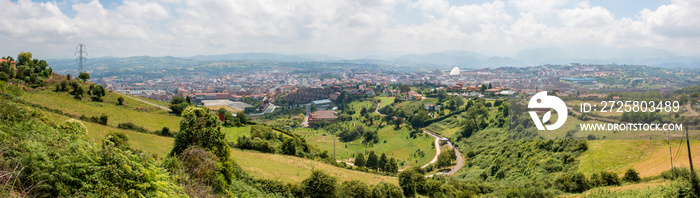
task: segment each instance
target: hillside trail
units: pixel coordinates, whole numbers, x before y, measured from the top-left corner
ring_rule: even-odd
[[[130,98],[144,103],[149,105],[154,106],[167,111],[173,111],[169,108],[164,106],[159,105],[149,102],[146,101],[130,95],[118,92],[117,93],[116,91],[112,93],[116,93],[120,95],[125,96]]]

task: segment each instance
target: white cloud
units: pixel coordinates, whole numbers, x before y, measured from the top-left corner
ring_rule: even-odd
[[[590,8],[583,8],[565,9],[561,11],[558,15],[560,20],[567,26],[578,27],[589,27],[602,28],[613,23],[614,19],[613,15],[606,9],[598,6]]]
[[[50,57],[70,57],[75,44],[84,43],[91,47],[92,56],[174,55],[178,56],[240,52],[319,53],[359,57],[376,52],[398,52],[425,53],[449,49],[500,52],[546,46],[570,46],[585,45],[633,47],[637,46],[654,47],[673,51],[700,53],[700,19],[696,16],[700,11],[700,2],[689,0],[674,0],[671,4],[640,11],[638,16],[633,18],[615,18],[615,13],[605,7],[593,6],[587,1],[528,0],[495,1],[486,3],[454,5],[445,0],[362,0],[293,1],[279,0],[242,1],[214,0],[162,0],[158,1],[126,0],[119,5],[104,6],[97,0],[65,6],[61,3],[0,0],[0,28],[0,36],[0,54],[9,55],[22,51],[30,51]],[[413,14],[420,20],[415,23],[405,23],[399,17]],[[75,15],[67,16],[58,8],[73,10]]]

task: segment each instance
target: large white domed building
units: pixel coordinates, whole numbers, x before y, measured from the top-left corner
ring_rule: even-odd
[[[458,67],[454,67],[449,74],[451,76],[455,76],[460,75],[460,71]]]

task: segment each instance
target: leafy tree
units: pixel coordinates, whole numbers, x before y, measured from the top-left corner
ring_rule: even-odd
[[[339,193],[339,197],[344,198],[366,198],[370,197],[371,193],[371,191],[368,185],[363,182],[357,180],[353,180],[351,181],[347,181],[343,182],[340,186]]]
[[[248,124],[248,121],[244,112],[239,112],[236,114],[236,118],[239,120],[241,124],[246,125]]]
[[[354,165],[358,167],[364,167],[366,164],[366,158],[365,160],[364,154],[360,153],[358,153],[355,158],[355,160]]]
[[[122,106],[124,101],[124,99],[121,95],[117,100],[117,105],[118,105]]]
[[[583,173],[570,173],[562,175],[555,180],[555,187],[563,191],[573,193],[580,193],[589,189],[590,188],[590,184],[588,180]]]
[[[66,76],[66,80],[70,81],[72,77],[71,78],[71,74],[67,74]]]
[[[378,157],[375,153],[374,151],[369,151],[366,164],[367,168],[373,169],[377,169],[378,167]]]
[[[295,155],[297,154],[297,150],[296,147],[297,147],[295,139],[290,138],[286,138],[288,139],[285,139],[281,146],[280,146],[283,153],[283,154],[296,156]]]
[[[625,173],[622,179],[625,181],[630,182],[639,182],[641,179],[638,172],[636,170],[632,169],[628,169]]]
[[[17,56],[18,60],[18,65],[25,65],[30,66],[33,64],[32,59],[32,53],[30,52],[22,52]]]
[[[169,137],[173,135],[172,134],[169,128],[167,127],[163,127],[160,132],[161,137],[162,136],[165,136]]]
[[[398,171],[398,164],[395,158],[390,158],[386,166],[386,170],[384,171],[391,173],[397,173]]]
[[[101,98],[106,95],[106,89],[101,85],[97,85],[92,91],[93,100],[96,101],[102,101],[102,99]]]
[[[336,183],[337,183],[336,179],[326,174],[319,170],[314,170],[309,178],[302,181],[303,189],[305,195],[312,198],[331,197],[336,197]]]
[[[184,98],[180,96],[176,96],[172,98],[170,102],[170,108],[174,114],[180,115],[189,105],[186,102]]]
[[[403,197],[401,189],[398,186],[384,182],[381,182],[375,186],[372,191],[371,198],[399,198]]]
[[[399,184],[402,190],[403,190],[403,194],[407,197],[414,197],[419,190],[425,184],[424,170],[417,167],[413,167],[405,170],[399,174]]]
[[[482,84],[480,90],[480,92],[486,92],[484,91],[489,88],[488,87],[486,84]]]
[[[82,87],[83,86],[76,86],[73,91],[73,94],[76,99],[82,99],[83,95],[84,95],[84,91]]]
[[[452,158],[450,152],[448,151],[442,151],[438,156],[437,166],[441,168],[442,167],[447,167],[451,165]]]
[[[78,78],[82,80],[84,82],[86,82],[87,79],[90,79],[90,77],[89,73],[83,72],[79,74]]]
[[[175,155],[182,153],[187,148],[191,146],[197,146],[205,149],[213,153],[218,157],[228,159],[230,147],[228,145],[225,140],[225,135],[220,130],[217,116],[203,108],[189,107],[182,113],[182,119],[180,123],[180,129],[175,139],[174,146],[170,154]]]
[[[402,84],[399,88],[401,93],[407,93],[411,90],[409,86],[404,84]]]
[[[382,154],[379,159],[378,164],[378,168],[382,170],[383,171],[387,171],[386,166],[388,162],[387,156],[383,153]]]

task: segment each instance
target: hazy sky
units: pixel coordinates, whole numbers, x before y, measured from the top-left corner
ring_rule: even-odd
[[[250,0],[243,1],[227,0],[162,0],[84,1],[76,0],[58,1],[0,0],[0,56],[15,56],[21,51],[30,51],[40,58],[72,58],[77,43],[88,45],[89,57],[146,55],[155,56],[186,56],[220,54],[242,52],[268,52],[288,54],[324,54],[349,58],[356,58],[378,54],[427,53],[448,50],[467,50],[493,55],[510,56],[523,49],[553,47],[594,50],[602,47],[642,48],[658,48],[682,55],[700,54],[700,0],[650,1],[620,0],[585,1],[563,0],[450,1],[442,0]]]

